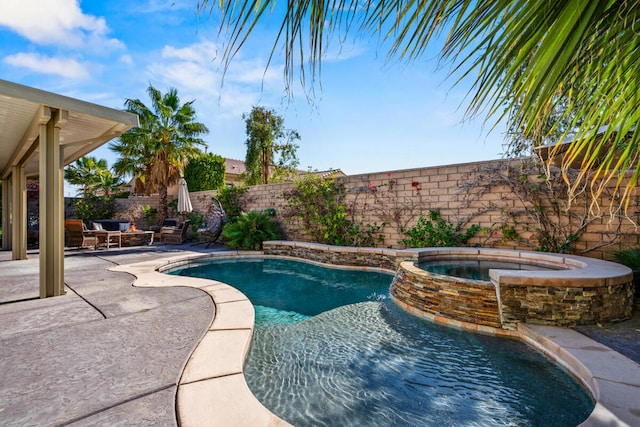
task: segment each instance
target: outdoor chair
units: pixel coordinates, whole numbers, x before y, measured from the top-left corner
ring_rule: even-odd
[[[179,222],[177,218],[167,218],[163,221],[163,225],[153,225],[149,227],[149,230],[153,231],[156,233],[160,233],[161,229],[164,227],[177,227],[177,226]]]
[[[87,248],[92,247],[96,250],[98,243],[98,238],[92,231],[88,231],[82,220],[65,220],[65,228],[67,235],[67,247],[74,247]]]
[[[212,197],[212,205],[209,209],[204,219],[204,227],[198,229],[197,232],[199,236],[199,242],[193,245],[206,244],[206,248],[215,243],[219,238],[222,232],[224,226],[227,220],[227,216],[218,198]]]
[[[182,244],[186,240],[186,236],[190,221],[191,220],[186,220],[177,227],[162,227],[160,231],[160,239],[162,243],[175,244]]]

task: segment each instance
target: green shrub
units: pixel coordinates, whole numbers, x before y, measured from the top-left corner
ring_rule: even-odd
[[[243,213],[237,218],[235,222],[227,223],[222,233],[227,246],[236,249],[261,250],[263,242],[269,240],[276,240],[280,238],[280,232],[278,224],[272,219],[268,212],[264,211],[252,211],[248,213]]]
[[[203,226],[204,222],[204,215],[197,211],[193,211],[186,214],[186,219],[190,220],[189,226],[190,230],[188,230],[189,236],[191,238],[197,238],[197,230]]]
[[[116,208],[116,204],[114,198],[107,198],[95,196],[89,196],[89,197],[78,199],[72,202],[72,205],[75,210],[75,216],[80,219],[87,221],[99,219],[108,219],[113,218]]]
[[[624,250],[616,251],[612,253],[613,258],[616,262],[626,266],[634,270],[640,270],[640,249],[636,248],[634,249],[628,249]]]
[[[211,153],[190,159],[184,171],[184,177],[187,183],[189,190],[193,192],[219,189],[225,185],[226,163],[224,157]]]
[[[463,246],[480,230],[480,226],[475,224],[468,228],[466,231],[462,232],[462,224],[455,225],[442,217],[439,211],[430,210],[428,220],[421,216],[413,227],[407,230],[401,229],[409,237],[401,240],[404,245],[412,248],[435,247],[450,247]]]
[[[144,219],[148,222],[152,223],[156,221],[158,213],[157,209],[148,205],[146,205],[141,207],[142,214]]]
[[[294,182],[294,188],[282,194],[287,203],[284,217],[290,222],[300,224],[313,242],[342,246],[360,246],[373,247],[385,240],[381,230],[387,224],[369,224],[355,219],[353,209],[345,206],[346,191],[343,184],[335,181],[333,177],[323,178],[310,172]]]
[[[242,198],[247,190],[247,187],[241,187],[229,186],[221,189],[218,197],[227,215],[227,221],[231,223],[235,221],[243,212],[243,207]]]

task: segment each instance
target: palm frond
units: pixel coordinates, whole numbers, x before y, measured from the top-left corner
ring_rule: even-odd
[[[260,22],[268,16],[280,22],[270,54],[270,61],[283,49],[285,62],[284,76],[289,88],[297,71],[303,86],[309,79],[313,84],[320,75],[323,56],[333,36],[343,40],[351,33],[378,36],[381,45],[389,45],[389,56],[411,60],[423,56],[430,45],[444,35],[445,41],[440,48],[440,59],[451,64],[456,82],[473,79],[466,115],[484,115],[495,125],[505,118],[522,138],[538,141],[572,141],[560,162],[565,172],[579,161],[582,172],[578,180],[569,183],[573,192],[582,191],[587,181],[595,204],[604,189],[612,185],[621,192],[620,204],[612,209],[628,204],[640,174],[640,136],[637,131],[640,65],[640,3],[605,0],[562,0],[552,1],[498,0],[487,2],[467,0],[389,0],[371,1],[305,0],[284,2],[279,8],[275,0],[241,0],[222,2],[203,0],[197,4],[201,12],[219,10],[222,16],[220,31],[228,30],[228,41],[224,53],[226,65],[234,57]],[[562,126],[549,126],[550,118],[563,122]],[[557,118],[559,102],[565,111]],[[597,133],[603,126],[607,126],[604,136]],[[559,155],[559,150],[552,150],[551,155]]]

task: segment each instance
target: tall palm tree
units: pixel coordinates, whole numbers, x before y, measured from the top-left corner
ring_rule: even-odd
[[[151,109],[138,99],[126,99],[125,104],[126,111],[139,115],[140,126],[132,129],[121,135],[118,141],[110,145],[111,150],[120,155],[113,167],[118,172],[130,174],[144,184],[144,190],[147,194],[158,192],[160,196],[160,220],[167,218],[167,186],[177,183],[189,159],[203,154],[199,147],[206,145],[199,135],[208,133],[207,127],[202,123],[196,121],[196,112],[193,105],[195,100],[181,104],[176,89],[171,87],[165,95],[149,84],[148,93],[152,102]]]
[[[480,1],[474,0],[378,0],[309,0],[289,1],[276,7],[276,0],[239,0],[224,2],[201,0],[197,3],[201,12],[222,11],[222,26],[229,29],[229,40],[224,55],[228,64],[261,20],[281,20],[271,53],[272,57],[283,48],[285,53],[285,78],[290,84],[298,67],[301,80],[319,77],[324,50],[333,36],[343,40],[349,33],[378,36],[382,46],[389,46],[389,56],[410,59],[423,56],[428,46],[444,34],[446,38],[440,49],[442,60],[452,63],[455,77],[475,77],[467,113],[471,115],[482,113],[496,123],[505,118],[510,129],[519,129],[519,137],[532,141],[571,140],[570,149],[561,157],[564,171],[578,161],[581,169],[580,179],[569,183],[573,191],[579,191],[591,185],[593,200],[597,198],[609,181],[615,182],[621,191],[621,206],[627,204],[640,175],[640,135],[636,126],[640,117],[640,38],[637,33],[640,23],[640,1],[564,0],[545,1],[511,0]],[[546,123],[562,123],[562,131]],[[563,103],[564,112],[558,116],[558,103]],[[633,170],[629,180],[621,171]]]

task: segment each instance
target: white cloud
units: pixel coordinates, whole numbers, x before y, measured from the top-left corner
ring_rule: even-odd
[[[86,79],[90,77],[90,73],[88,67],[74,59],[64,58],[58,58],[48,57],[34,53],[17,53],[19,54],[10,55],[4,58],[3,62],[16,67],[24,68],[41,73],[58,75],[66,78],[81,79]]]
[[[0,25],[9,28],[32,42],[45,45],[56,44],[61,44],[68,47],[76,47],[89,46],[100,47],[101,51],[121,48],[125,45],[117,39],[107,37],[108,29],[105,19],[85,14],[81,10],[77,0],[31,0],[9,1],[5,0],[0,3]]]
[[[169,85],[195,93],[208,96],[218,96],[220,81],[214,62],[216,49],[214,44],[207,42],[203,42],[183,48],[177,48],[170,46],[164,46],[161,55],[161,61],[148,64],[147,68],[151,75]]]
[[[182,48],[176,48],[172,46],[165,46],[162,51],[162,58],[167,67],[178,68],[185,68],[187,74],[196,70],[203,75],[217,78],[219,83],[224,71],[217,44],[206,41]],[[237,55],[231,62],[224,76],[225,82],[231,82],[255,85],[274,82],[281,77],[281,67],[272,66],[267,69],[265,60],[258,58],[246,59]],[[201,78],[200,76],[194,75],[192,77]]]
[[[125,55],[121,55],[119,59],[120,62],[126,65],[133,65],[134,63],[134,61],[131,55],[127,54],[123,54]]]
[[[250,84],[259,84],[275,82],[275,81],[282,82],[282,70],[273,66],[266,70],[266,63],[258,59],[250,60],[236,60],[234,59],[230,65],[230,66],[225,77],[228,81]]]
[[[162,50],[160,59],[153,63],[148,64],[147,69],[152,81],[160,82],[164,85],[178,88],[182,100],[197,99],[199,113],[214,117],[218,120],[232,119],[237,121],[242,114],[251,110],[251,106],[270,96],[264,94],[273,92],[272,87],[277,91],[279,101],[281,93],[281,68],[271,67],[265,72],[266,64],[265,59],[240,57],[234,58],[225,74],[222,66],[218,47],[215,43],[205,41],[180,48],[166,45]],[[165,86],[158,89],[166,90]]]
[[[182,48],[176,48],[172,46],[165,46],[162,51],[162,57],[166,59],[175,59],[203,64],[211,64],[217,57],[218,48],[215,44],[207,41],[206,41]]]

